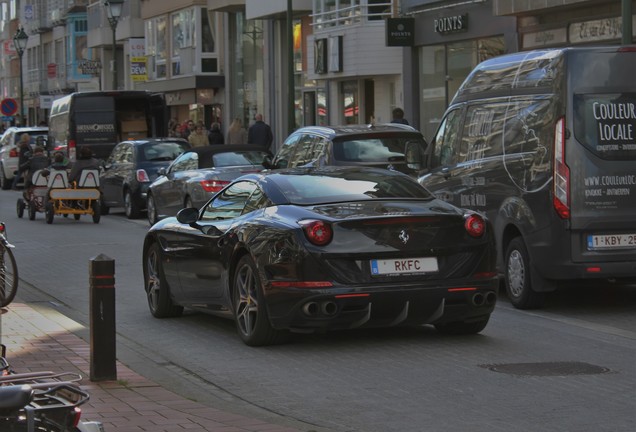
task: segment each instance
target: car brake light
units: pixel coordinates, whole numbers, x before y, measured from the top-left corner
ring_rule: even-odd
[[[477,238],[482,237],[485,231],[486,225],[484,219],[479,215],[474,213],[465,216],[465,223],[464,225],[467,232],[470,236]]]
[[[68,155],[69,159],[72,163],[76,161],[76,141],[74,140],[69,140],[68,145]]]
[[[19,152],[17,148],[18,147],[13,147],[15,148],[11,148],[9,152],[9,157],[19,157]]]
[[[201,180],[200,183],[203,189],[207,192],[217,192],[221,190],[230,183],[229,181],[215,180]]]
[[[553,205],[559,217],[563,219],[569,219],[570,215],[569,188],[569,182],[570,178],[569,169],[565,162],[565,122],[564,118],[560,118],[557,122],[555,128],[554,150],[553,197]]]
[[[333,236],[333,232],[330,224],[320,220],[302,220],[297,223],[303,228],[306,238],[313,244],[319,246],[324,246],[331,242]]]
[[[138,169],[136,172],[136,178],[138,182],[150,182],[150,179],[147,173],[144,169]]]

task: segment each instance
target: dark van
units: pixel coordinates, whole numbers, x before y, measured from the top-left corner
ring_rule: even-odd
[[[636,85],[636,46],[624,47],[585,47],[523,52],[491,59],[478,65],[461,86],[443,118],[431,146],[427,173],[419,178],[420,183],[438,196],[456,205],[484,212],[494,223],[498,248],[498,265],[503,274],[508,297],[515,307],[523,309],[541,306],[547,292],[555,289],[560,281],[602,280],[636,281]]]
[[[106,159],[117,143],[124,140],[167,136],[168,112],[163,95],[131,90],[125,91],[81,92],[73,93],[53,101],[49,119],[49,147],[62,149],[66,148],[70,159],[75,161],[76,149],[82,146],[89,146],[97,159]]]

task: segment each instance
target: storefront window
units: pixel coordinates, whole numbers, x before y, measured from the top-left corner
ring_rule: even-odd
[[[231,117],[241,119],[245,128],[252,122],[255,114],[264,111],[264,70],[263,49],[264,45],[263,32],[264,20],[246,20],[243,13],[236,13],[231,23],[232,41],[232,76],[230,93],[232,98],[232,110]]]
[[[341,93],[342,97],[342,110],[344,117],[344,124],[359,124],[359,111],[358,88],[356,81],[348,81],[342,83],[342,89]]]
[[[477,64],[486,59],[503,54],[505,49],[503,37],[488,38],[450,43],[445,45],[425,46],[420,48],[419,78],[421,91],[420,106],[420,128],[425,138],[430,141],[438,127],[444,112],[448,106],[462,82]]]

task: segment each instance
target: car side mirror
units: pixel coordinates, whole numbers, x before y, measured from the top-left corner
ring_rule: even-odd
[[[263,167],[267,169],[273,169],[274,167],[272,159],[272,157],[268,155],[266,156],[264,156],[262,163]]]
[[[424,159],[423,148],[420,142],[416,141],[407,141],[404,152],[407,166],[411,169],[416,170],[421,170],[423,165]]]
[[[284,159],[282,159],[278,161],[273,168],[278,169],[283,169],[288,167],[289,163],[289,161]]]
[[[177,214],[177,219],[180,223],[192,226],[198,226],[197,222],[199,215],[199,209],[192,207],[190,208],[185,208],[180,210]]]

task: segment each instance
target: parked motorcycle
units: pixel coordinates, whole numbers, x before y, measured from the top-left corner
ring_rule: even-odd
[[[0,307],[4,307],[12,302],[16,294],[18,286],[18,270],[15,258],[11,249],[15,247],[7,241],[6,226],[3,222],[0,222]]]

